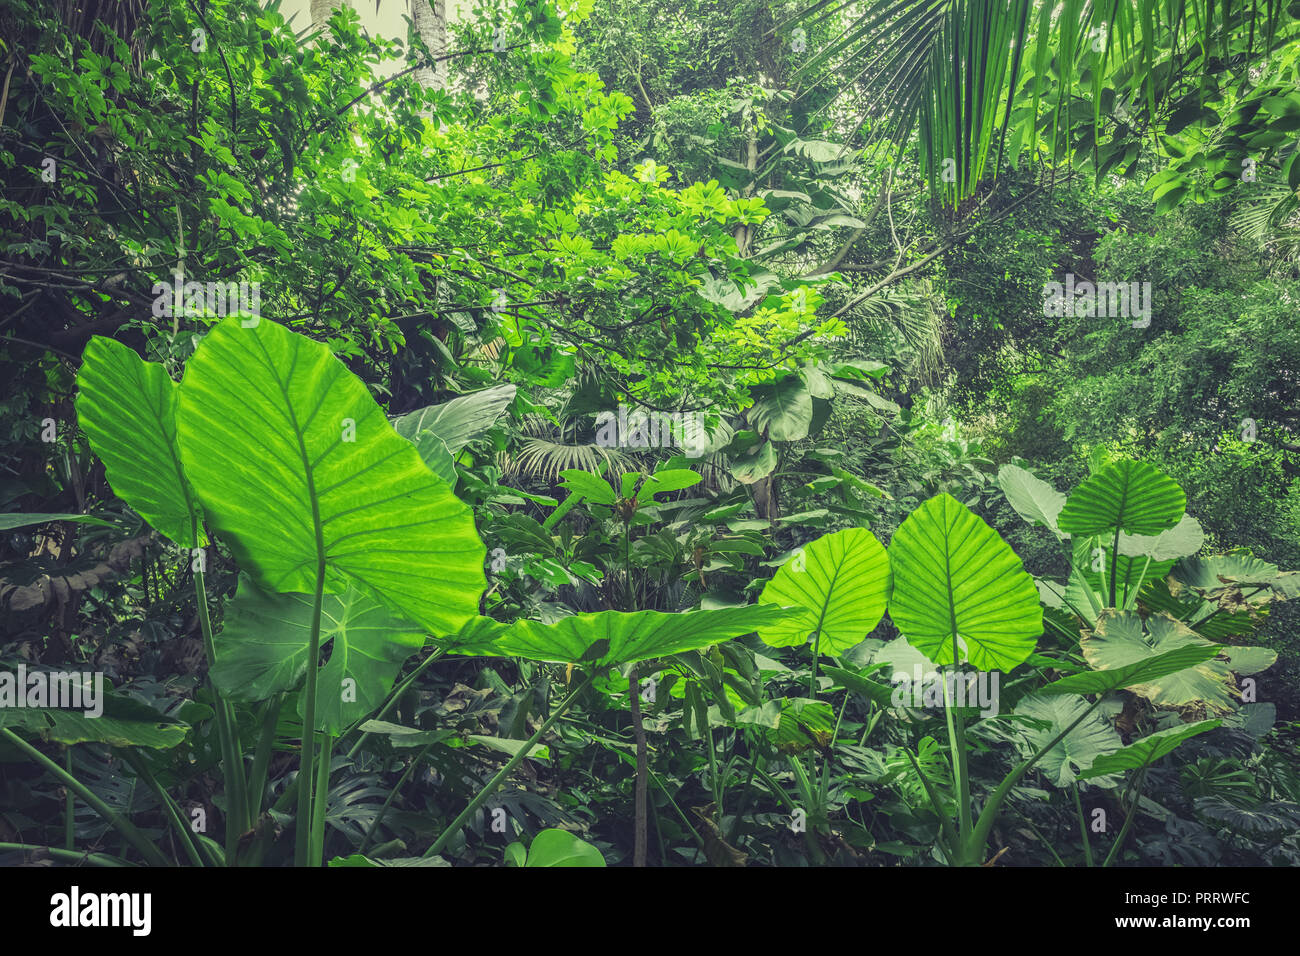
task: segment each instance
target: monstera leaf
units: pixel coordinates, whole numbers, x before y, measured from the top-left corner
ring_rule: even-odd
[[[1128,770],[1144,768],[1153,764],[1173,751],[1187,739],[1216,728],[1223,722],[1218,719],[1210,719],[1175,727],[1149,735],[1119,750],[1097,757],[1089,768],[1079,774],[1081,779],[1120,773]]]
[[[771,441],[798,441],[807,437],[813,420],[812,396],[802,378],[795,373],[771,385],[754,386],[751,390],[756,399],[747,416],[752,427]]]
[[[762,593],[759,603],[800,608],[804,613],[761,630],[760,637],[771,646],[801,645],[820,628],[819,646],[834,654],[840,654],[864,640],[881,619],[887,606],[892,580],[889,558],[885,550],[871,532],[860,528],[852,528],[823,536],[805,546],[779,569]]]
[[[1183,516],[1186,501],[1184,493],[1177,483],[1149,464],[1127,460],[1108,465],[1077,486],[1070,495],[1059,516],[1059,528],[1069,535],[1088,535],[1118,530],[1135,535],[1156,535],[1176,525]]]
[[[160,750],[170,749],[183,742],[189,730],[188,724],[164,717],[143,703],[111,692],[105,682],[98,705],[101,713],[93,715],[83,710],[73,710],[50,707],[21,707],[0,705],[0,728],[7,728],[24,737],[33,737],[67,746],[84,743],[101,743],[113,747],[144,747]],[[13,680],[12,672],[4,675]]]
[[[1144,621],[1137,612],[1106,610],[1100,614],[1094,632],[1081,642],[1084,659],[1096,670],[1109,670],[1148,660],[1171,651],[1190,646],[1213,649],[1229,656],[1225,661],[1216,657],[1164,676],[1128,686],[1131,691],[1161,706],[1178,707],[1202,703],[1211,711],[1226,712],[1234,707],[1237,696],[1232,673],[1254,673],[1271,665],[1276,658],[1276,653],[1264,648],[1237,648],[1212,644],[1179,621],[1162,614],[1152,614]]]
[[[596,667],[620,665],[701,648],[763,629],[782,619],[799,612],[769,605],[749,605],[738,607],[677,613],[646,611],[628,613],[612,611],[572,615],[549,625],[524,620],[516,622],[497,640],[465,648],[451,647],[453,653],[496,656],[517,656],[539,661],[562,663],[590,663]]]
[[[1122,747],[1121,739],[1110,722],[1093,711],[1071,729],[1062,740],[1039,760],[1036,768],[1056,787],[1066,787],[1085,775],[1098,759]],[[1027,756],[1038,751],[1088,711],[1091,705],[1080,696],[1066,695],[1044,698],[1034,695],[1023,699],[1014,710],[1016,715],[1044,722],[1049,726],[1026,730],[1022,747]]]
[[[198,525],[199,503],[183,472],[177,440],[176,408],[178,387],[160,364],[144,362],[133,350],[111,339],[95,336],[87,344],[77,379],[79,393],[76,402],[79,423],[96,455],[104,462],[106,476],[113,490],[154,528],[185,549],[207,544]]]
[[[1004,465],[999,471],[997,481],[1012,508],[1025,520],[1031,524],[1040,524],[1048,528],[1059,538],[1067,537],[1058,526],[1058,518],[1067,498],[1049,484],[1039,479],[1026,470],[1014,465]]]
[[[948,665],[957,657],[983,670],[1010,670],[1030,656],[1042,631],[1042,611],[1034,581],[1024,570],[1022,562],[996,532],[952,496],[943,493],[922,504],[902,523],[887,549],[895,580],[889,606],[890,616],[908,642],[932,660]]]
[[[232,317],[212,328],[189,361],[180,395],[178,416],[181,460],[214,528],[230,546],[241,566],[270,591],[314,594],[318,567],[325,571],[325,593],[342,594],[355,582],[429,631],[453,631],[475,614],[485,585],[484,552],[470,512],[422,462],[414,447],[395,432],[363,384],[324,346],[266,320],[249,329]]]
[[[391,689],[404,661],[424,645],[424,635],[407,621],[393,613],[363,589],[353,584],[342,594],[325,596],[322,606],[320,640],[322,648],[329,647],[329,659],[318,671],[315,729],[337,734],[380,706]],[[227,608],[224,628],[216,639],[217,661],[210,674],[217,687],[230,699],[256,701],[298,687],[306,673],[314,606],[314,595],[268,592],[258,588],[247,576],[241,576],[237,595]],[[299,698],[299,714],[305,716],[305,698]]]

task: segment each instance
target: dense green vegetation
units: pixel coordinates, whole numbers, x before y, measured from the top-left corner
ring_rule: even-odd
[[[1235,0],[884,0],[804,5],[752,0],[482,0],[432,51],[417,29],[396,40],[371,36],[347,6],[313,26],[259,0],[124,0],[87,19],[80,4],[12,0],[0,14],[0,380],[0,862],[222,866],[555,865],[1300,865],[1300,498],[1300,6]]]

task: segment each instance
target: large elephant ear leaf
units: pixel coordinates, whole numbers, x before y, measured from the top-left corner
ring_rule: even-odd
[[[1270,666],[1276,659],[1276,653],[1266,648],[1221,646],[1206,640],[1181,622],[1162,614],[1151,614],[1144,621],[1137,612],[1105,610],[1099,616],[1094,632],[1081,641],[1084,658],[1095,670],[1106,671],[1150,660],[1182,648],[1217,649],[1219,656],[1168,674],[1125,685],[1129,690],[1159,706],[1179,707],[1202,703],[1209,711],[1222,713],[1232,710],[1239,696],[1232,673],[1251,674]]]
[[[451,455],[457,454],[473,439],[491,427],[515,398],[517,386],[508,384],[493,387],[458,397],[442,404],[434,405],[400,416],[393,423],[398,434],[418,444],[425,432],[435,436]]]
[[[769,605],[748,606],[677,613],[646,611],[628,613],[612,611],[572,615],[549,625],[526,620],[516,622],[496,641],[463,650],[453,647],[451,652],[497,656],[518,656],[534,660],[561,663],[590,663],[595,667],[620,665],[706,647],[764,629],[779,620],[799,612]]]
[[[953,663],[955,654],[981,670],[1010,670],[1025,660],[1033,651],[1042,629],[1042,611],[1036,586],[1017,555],[991,527],[950,495],[941,494],[920,505],[900,526],[887,549],[894,578],[889,614],[909,643],[932,660],[947,665]]]
[[[1067,498],[1049,484],[1036,477],[1028,471],[1017,466],[1008,464],[999,469],[997,481],[1012,508],[1027,522],[1045,526],[1059,538],[1067,537],[1059,527],[1058,518]]]
[[[1094,712],[1089,714],[1089,703],[1075,694],[1050,697],[1028,696],[1015,707],[1015,715],[1046,724],[1029,729],[1023,738],[1022,749],[1027,756],[1040,750],[1074,723],[1073,728],[1039,760],[1037,768],[1050,783],[1059,788],[1067,787],[1086,774],[1097,760],[1120,749],[1123,742],[1109,720]]]
[[[77,377],[78,393],[76,404],[79,423],[96,455],[104,462],[106,476],[114,492],[154,528],[182,547],[191,548],[207,544],[199,524],[198,500],[184,474],[177,439],[176,409],[178,387],[161,365],[143,361],[132,349],[109,338],[92,336],[83,353],[83,362]]]
[[[396,433],[363,384],[324,346],[266,320],[246,329],[233,317],[212,328],[190,360],[181,389],[178,418],[182,461],[214,528],[227,541],[239,562],[265,588],[280,592],[315,593],[318,564],[326,570],[326,593],[343,593],[351,580],[422,626],[437,633],[452,632],[477,612],[479,598],[485,587],[484,552],[469,509],[424,465],[414,447]]]
[[[1123,460],[1106,466],[1077,486],[1067,500],[1058,520],[1060,530],[1071,535],[1098,534],[1116,529],[1132,535],[1156,535],[1176,525],[1183,518],[1186,501],[1184,493],[1177,483],[1149,464],[1130,460]]]
[[[379,707],[392,686],[405,660],[422,647],[426,636],[358,586],[350,585],[341,595],[326,595],[322,603],[320,643],[330,657],[320,669],[317,680],[316,730],[337,734]],[[268,592],[258,588],[248,577],[242,575],[236,597],[227,608],[225,625],[216,640],[217,661],[211,672],[214,683],[229,699],[255,701],[298,687],[306,673],[314,606],[314,595]],[[305,711],[305,696],[299,700],[299,714]]]
[[[27,692],[33,672],[21,673],[25,687],[16,683],[21,672],[0,670],[0,728],[7,728],[20,735],[70,746],[82,743],[99,743],[114,747],[144,747],[160,750],[170,749],[183,742],[189,731],[189,725],[163,716],[144,703],[112,692],[104,682],[97,689],[90,681],[90,675],[71,674],[72,684],[64,684],[73,695],[72,701],[85,705],[82,710],[51,707],[12,707],[12,694]],[[65,681],[66,675],[49,675],[47,681]]]
[[[1117,751],[1098,756],[1089,768],[1079,774],[1081,779],[1085,779],[1149,767],[1176,749],[1187,739],[1216,728],[1222,724],[1221,719],[1207,719],[1188,724],[1183,724],[1150,734]]]
[[[820,628],[819,647],[838,655],[860,643],[880,621],[886,608],[892,584],[889,556],[870,530],[851,528],[823,536],[805,546],[779,569],[762,593],[760,603],[799,608],[803,613],[760,630],[760,637],[771,646],[801,645]]]

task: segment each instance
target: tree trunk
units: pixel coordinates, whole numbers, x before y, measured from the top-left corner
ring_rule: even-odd
[[[317,28],[323,27],[333,13],[345,5],[345,0],[311,0],[310,8],[312,27]]]
[[[433,57],[445,53],[446,43],[446,0],[410,0],[410,6],[414,27]],[[437,64],[431,64],[416,71],[414,77],[424,89],[443,89],[445,85],[444,74]]]

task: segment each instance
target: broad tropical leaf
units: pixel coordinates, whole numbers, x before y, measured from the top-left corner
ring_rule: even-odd
[[[404,661],[424,645],[424,634],[354,584],[340,595],[326,595],[322,604],[320,644],[330,655],[317,676],[316,729],[336,734],[379,707],[393,685]],[[247,576],[241,576],[237,595],[227,608],[225,624],[215,640],[217,661],[210,674],[215,684],[230,700],[256,701],[298,687],[306,673],[314,606],[314,595],[268,592],[258,588]],[[306,699],[300,696],[299,714],[304,715]]]
[[[144,747],[161,750],[173,748],[183,742],[189,730],[189,724],[164,717],[146,705],[128,697],[113,693],[105,681],[101,697],[97,702],[98,715],[79,710],[44,707],[14,706],[0,690],[0,728],[7,728],[25,737],[33,737],[69,746],[84,743],[100,743],[115,747]],[[6,671],[0,678],[0,687],[17,680],[15,673]]]
[[[1091,535],[1118,530],[1135,535],[1156,535],[1176,525],[1183,516],[1186,500],[1182,489],[1171,479],[1147,463],[1125,460],[1108,465],[1078,485],[1070,495],[1058,518],[1061,530],[1072,535]]]
[[[475,614],[485,585],[484,550],[468,508],[424,465],[414,447],[396,433],[362,383],[324,346],[266,320],[249,329],[232,317],[212,328],[190,360],[181,389],[178,418],[182,461],[215,530],[228,542],[242,568],[252,573],[263,587],[280,592],[315,593],[318,562],[325,571],[325,592],[339,595],[354,581],[420,625],[434,631],[453,631]]]
[[[162,534],[186,549],[206,545],[199,523],[198,501],[184,473],[177,441],[176,407],[178,387],[160,364],[144,362],[132,349],[111,339],[95,336],[87,344],[77,379],[79,392],[76,404],[78,420],[93,449],[105,464],[105,474],[114,492]]]
[[[1025,470],[1014,465],[1004,465],[999,471],[997,481],[1012,508],[1023,518],[1032,524],[1040,524],[1051,530],[1058,538],[1067,537],[1058,526],[1058,517],[1066,501],[1066,496]]]
[[[797,441],[807,437],[813,418],[812,396],[802,378],[795,373],[773,384],[752,387],[756,399],[747,416],[752,427],[771,441]]]
[[[430,406],[401,416],[394,421],[395,430],[405,438],[419,445],[423,434],[427,433],[436,437],[452,456],[459,453],[468,442],[492,426],[515,398],[516,386],[507,384],[493,387],[459,397],[445,403]]]
[[[1150,766],[1173,751],[1187,739],[1216,728],[1223,722],[1218,719],[1210,719],[1175,727],[1148,735],[1117,751],[1097,757],[1089,768],[1078,774],[1083,779],[1118,773]]]
[[[606,863],[601,853],[595,846],[580,839],[568,831],[556,828],[541,830],[534,839],[521,864],[518,856],[522,854],[522,844],[510,844],[518,849],[518,853],[511,853],[511,847],[507,847],[507,857],[513,859],[515,865],[527,867],[605,867]]]
[[[1239,660],[1213,658],[1194,666],[1128,687],[1133,692],[1161,706],[1180,707],[1202,702],[1210,711],[1225,712],[1234,707],[1239,697],[1231,672],[1250,674],[1270,666],[1277,654],[1264,648],[1236,648],[1212,644],[1180,622],[1162,614],[1152,614],[1144,621],[1137,612],[1105,610],[1099,616],[1094,632],[1083,639],[1081,645],[1085,660],[1096,670],[1120,668],[1190,646],[1213,649],[1219,654],[1234,654],[1239,651],[1251,651]]]
[[[1195,555],[1204,544],[1204,533],[1198,521],[1189,515],[1184,515],[1179,523],[1155,536],[1120,534],[1120,555],[1149,557],[1158,563]]]
[[[1042,610],[1034,580],[1025,572],[1021,560],[992,528],[946,492],[923,503],[902,523],[887,549],[895,580],[889,606],[890,617],[910,643],[930,659],[946,664],[963,659],[982,670],[1010,670],[1029,657],[1042,630]]]
[[[1203,645],[1191,643],[1125,664],[1107,669],[1093,670],[1070,675],[1045,686],[1035,693],[1039,696],[1053,696],[1063,694],[1105,693],[1114,690],[1148,684],[1161,678],[1200,664],[1213,658],[1218,652],[1218,647],[1207,643]]]
[[[804,613],[761,630],[760,637],[771,646],[787,646],[805,644],[811,635],[819,630],[822,653],[839,654],[860,643],[881,620],[888,602],[892,581],[889,556],[870,530],[851,528],[823,536],[803,547],[794,557],[781,566],[762,592],[759,603],[801,608]]]
[[[1072,728],[1066,736],[1040,759],[1035,767],[1056,787],[1066,787],[1085,775],[1098,759],[1119,749],[1122,741],[1112,724],[1094,711]],[[1014,710],[1016,715],[1046,722],[1048,727],[1025,730],[1022,750],[1027,756],[1042,748],[1087,711],[1090,705],[1082,697],[1067,695],[1045,698],[1034,695],[1022,700]]]
[[[703,610],[675,614],[656,611],[624,612],[609,611],[572,615],[550,625],[526,620],[516,622],[497,641],[465,648],[452,648],[453,653],[496,656],[517,656],[535,660],[562,663],[590,663],[597,667],[617,665],[666,656],[723,642],[767,627],[775,622],[798,612],[768,605],[750,605],[741,607]]]

